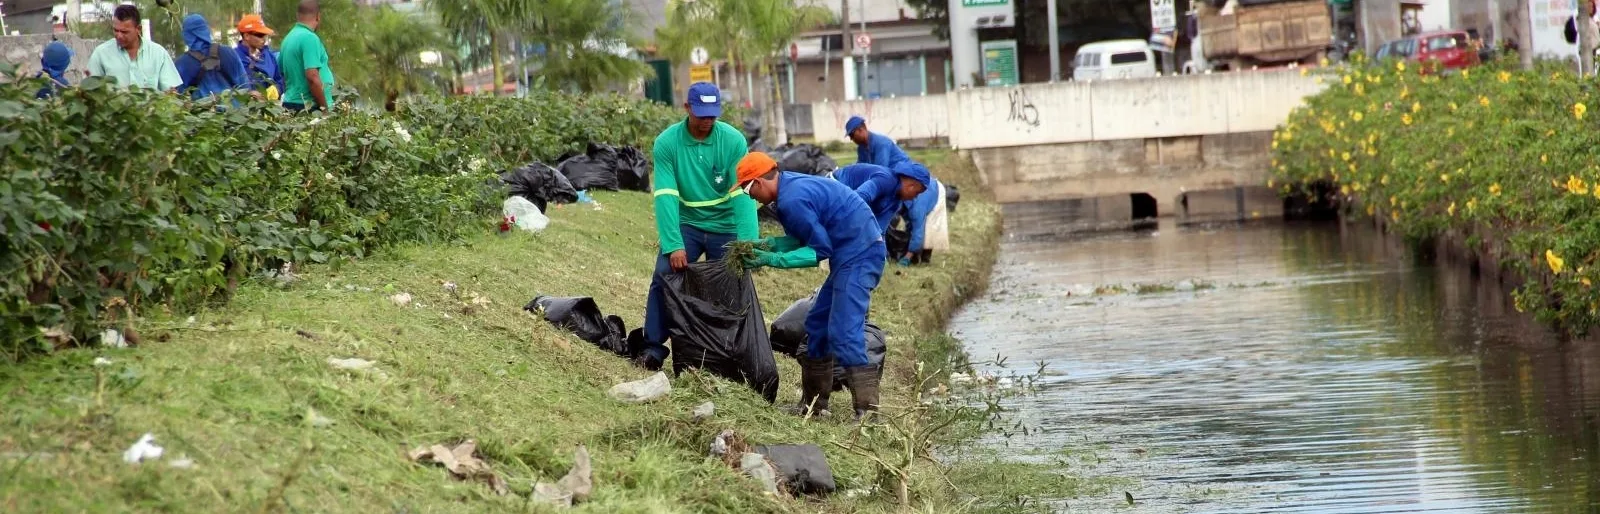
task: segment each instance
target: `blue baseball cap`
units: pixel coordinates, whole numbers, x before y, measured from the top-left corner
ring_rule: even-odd
[[[696,117],[719,117],[722,111],[720,91],[716,85],[706,82],[698,82],[691,85],[688,90],[688,103],[692,115]]]
[[[866,121],[862,116],[856,115],[849,118],[845,125],[846,136],[848,135],[864,125]]]
[[[895,164],[892,170],[895,175],[912,178],[920,183],[925,187],[931,187],[931,175],[928,169],[924,166],[913,161],[904,161]]]

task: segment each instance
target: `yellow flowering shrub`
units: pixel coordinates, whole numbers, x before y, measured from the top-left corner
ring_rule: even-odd
[[[1290,188],[1324,184],[1361,206],[1347,212],[1382,218],[1399,234],[1420,242],[1449,232],[1468,235],[1469,251],[1494,250],[1501,265],[1527,279],[1516,293],[1518,306],[1566,329],[1580,333],[1600,324],[1600,316],[1588,306],[1600,301],[1600,292],[1590,286],[1600,275],[1600,159],[1600,129],[1585,114],[1600,90],[1580,82],[1573,73],[1555,68],[1521,71],[1514,62],[1493,62],[1471,72],[1424,76],[1417,68],[1391,63],[1323,71],[1341,78],[1293,112],[1279,131],[1300,137],[1280,137],[1273,147],[1273,183]],[[1327,130],[1324,120],[1353,121]]]

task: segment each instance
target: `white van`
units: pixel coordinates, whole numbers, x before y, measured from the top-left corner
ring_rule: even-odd
[[[1092,43],[1080,47],[1073,62],[1073,79],[1078,81],[1154,77],[1158,75],[1155,55],[1149,48],[1149,42],[1138,39],[1125,39]]]

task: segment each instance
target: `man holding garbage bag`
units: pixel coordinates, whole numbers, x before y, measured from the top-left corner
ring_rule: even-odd
[[[644,330],[644,347],[634,362],[648,370],[659,370],[670,353],[666,346],[669,324],[662,291],[664,274],[682,271],[702,257],[713,260],[721,259],[727,244],[735,240],[754,240],[760,237],[755,202],[737,186],[736,168],[747,149],[745,138],[739,130],[717,119],[721,113],[720,90],[713,84],[701,82],[689,86],[685,121],[670,126],[656,138],[652,149],[654,209],[660,247],[647,299]]]
[[[846,384],[851,390],[857,420],[879,408],[879,371],[869,362],[864,331],[871,295],[880,280],[887,256],[885,242],[871,210],[856,192],[837,180],[778,170],[777,162],[764,153],[749,153],[738,164],[738,184],[743,191],[762,204],[775,204],[777,215],[786,235],[763,240],[767,249],[758,251],[744,262],[748,268],[769,267],[784,269],[815,267],[823,260],[829,261],[830,270],[806,318],[807,353],[802,359],[802,396],[799,412],[826,415],[836,360],[846,371]]]

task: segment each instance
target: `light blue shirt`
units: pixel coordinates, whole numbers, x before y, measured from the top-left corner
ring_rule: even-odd
[[[165,48],[145,37],[142,42],[136,59],[131,59],[126,51],[120,47],[115,39],[108,40],[96,47],[89,58],[88,67],[90,76],[110,77],[123,87],[137,87],[166,91],[178,88],[183,82],[170,55]]]

